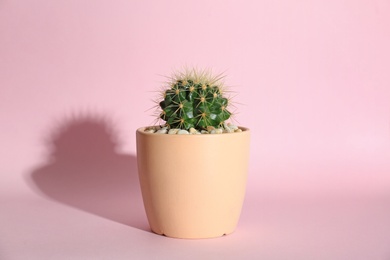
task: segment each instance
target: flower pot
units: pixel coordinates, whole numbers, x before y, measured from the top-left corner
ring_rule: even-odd
[[[249,153],[250,131],[246,128],[240,127],[242,132],[234,133],[191,135],[176,135],[149,133],[144,132],[145,128],[138,129],[136,134],[137,140],[137,156],[140,184],[147,217],[152,231],[169,237],[182,238],[208,238],[222,236],[233,232],[237,226],[245,194]]]

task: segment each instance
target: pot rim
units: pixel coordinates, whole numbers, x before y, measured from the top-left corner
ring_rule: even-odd
[[[207,138],[214,137],[218,136],[218,137],[230,135],[239,135],[248,134],[250,133],[250,129],[246,127],[240,126],[237,127],[243,131],[241,132],[226,133],[218,134],[186,134],[182,135],[172,134],[163,134],[149,133],[144,131],[145,129],[151,127],[155,127],[153,126],[144,126],[146,127],[141,127],[136,130],[137,133],[144,135],[162,136],[177,137],[186,137],[190,136],[198,138]]]

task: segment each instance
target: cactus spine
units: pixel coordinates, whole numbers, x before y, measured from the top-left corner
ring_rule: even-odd
[[[188,129],[193,128],[200,130],[211,126],[216,128],[222,126],[224,122],[230,118],[231,114],[228,110],[229,100],[224,94],[222,81],[223,75],[214,76],[208,71],[204,71],[188,70],[183,73],[180,73],[173,76],[167,87],[163,92],[163,99],[158,103],[162,111],[158,116],[165,121],[170,128]]]

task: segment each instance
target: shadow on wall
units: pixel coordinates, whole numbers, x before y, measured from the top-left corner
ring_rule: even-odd
[[[35,170],[28,177],[28,181],[35,191],[53,200],[113,221],[128,225],[141,230],[150,231],[143,206],[137,171],[136,159],[134,155],[119,154],[115,151],[118,147],[118,139],[109,122],[105,119],[89,116],[82,116],[65,121],[50,138],[51,153],[46,164]]]

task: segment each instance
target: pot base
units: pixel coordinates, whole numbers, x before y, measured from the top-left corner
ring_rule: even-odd
[[[189,236],[171,235],[163,233],[160,232],[160,233],[153,230],[152,231],[152,232],[158,235],[175,239],[210,239],[217,238],[232,234],[235,231],[229,232],[228,232],[221,234],[219,232],[219,234],[203,236]]]

